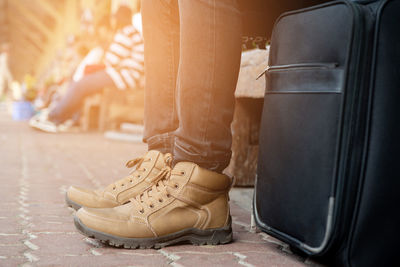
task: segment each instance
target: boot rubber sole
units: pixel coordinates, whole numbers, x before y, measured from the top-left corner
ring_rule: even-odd
[[[220,228],[202,230],[194,228],[185,229],[174,233],[159,237],[147,238],[126,238],[112,235],[94,230],[84,225],[76,215],[74,221],[75,225],[79,232],[88,237],[97,239],[106,244],[112,246],[133,249],[139,249],[152,248],[159,249],[171,245],[179,243],[190,243],[194,245],[215,245],[228,243],[232,241],[232,237],[231,218],[227,226]]]
[[[83,206],[69,199],[67,193],[65,195],[65,200],[68,206],[71,207],[75,210],[78,210]]]

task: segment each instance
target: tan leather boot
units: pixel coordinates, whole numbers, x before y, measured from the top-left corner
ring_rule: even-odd
[[[143,157],[134,159],[127,162],[126,167],[134,167],[136,164],[136,169],[129,175],[109,185],[105,189],[93,190],[85,189],[73,186],[69,188],[66,194],[66,200],[67,204],[76,210],[83,206],[85,207],[100,208],[109,208],[121,205],[129,201],[129,199],[146,190],[156,183],[165,176],[165,172],[170,170],[170,165],[172,158],[170,154],[163,155],[162,153],[153,150],[146,153]]]
[[[193,163],[185,162],[180,162],[173,169],[169,178],[162,179],[150,189],[137,196],[128,203],[119,207],[102,209],[82,208],[75,215],[75,225],[80,232],[89,237],[93,237],[111,245],[118,247],[122,246],[126,248],[158,248],[181,242],[188,242],[198,245],[209,244],[216,245],[230,242],[232,238],[231,220],[228,201],[228,194],[231,184],[231,179],[225,175],[220,174],[204,169]]]

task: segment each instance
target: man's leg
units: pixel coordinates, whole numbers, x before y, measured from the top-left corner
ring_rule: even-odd
[[[69,187],[66,198],[68,205],[77,208],[83,206],[101,208],[118,206],[129,201],[129,200],[155,184],[164,174],[170,170],[172,145],[172,133],[177,127],[177,120],[175,100],[176,76],[179,58],[179,17],[177,0],[145,0],[142,4],[143,27],[145,50],[145,76],[146,80],[145,101],[145,127],[144,140],[148,143],[149,151],[138,161],[134,160],[129,162],[137,162],[136,172],[102,189],[96,190],[81,189],[76,187]]]
[[[178,126],[177,111],[175,97],[176,79],[179,60],[179,16],[177,0],[144,0],[142,3],[142,10],[143,30],[145,50],[145,111],[144,122],[145,126],[144,139],[148,144],[149,150],[155,149],[165,153],[172,151],[173,135],[171,134]]]
[[[92,74],[85,76],[77,82],[72,82],[67,89],[67,92],[57,104],[55,108],[50,111],[49,116],[49,120],[57,124],[61,123],[68,119],[72,117],[75,112],[79,111],[82,105],[84,100],[87,96],[101,92],[102,89],[106,87],[115,87],[114,83],[110,76],[104,71],[99,71]]]
[[[179,0],[180,18],[181,25],[180,60],[177,82],[179,128],[177,129],[173,153],[176,161],[190,161],[196,163],[200,166],[220,173],[229,163],[231,152],[231,122],[233,118],[234,102],[234,96],[240,64],[241,50],[241,17],[236,0],[199,0],[195,1]]]

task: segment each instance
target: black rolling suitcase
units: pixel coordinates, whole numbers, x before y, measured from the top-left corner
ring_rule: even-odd
[[[290,244],[294,249],[323,260],[330,265],[347,266],[394,266],[400,239],[400,35],[400,0],[376,1],[337,1],[283,14],[277,21],[272,34],[269,63],[266,73],[267,86],[261,124],[259,161],[254,201],[254,212],[257,225],[264,231]]]

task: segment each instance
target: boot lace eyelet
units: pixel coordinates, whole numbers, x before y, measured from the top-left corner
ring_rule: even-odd
[[[163,202],[163,199],[161,199],[157,200],[161,203]]]
[[[141,209],[139,212],[143,214],[144,213],[144,209]]]
[[[121,186],[124,186],[126,184],[121,184]]]
[[[179,188],[179,184],[175,184],[174,186],[177,190]]]
[[[169,198],[172,196],[168,193],[166,196]]]
[[[154,205],[152,204],[149,205],[150,208],[154,208]]]
[[[185,171],[180,171],[181,176],[182,175],[185,175],[186,174]]]
[[[111,188],[114,190],[116,190],[116,187]]]
[[[143,168],[143,172],[146,172],[148,170],[145,168]]]
[[[130,183],[133,183],[133,181],[134,180],[130,179]]]

